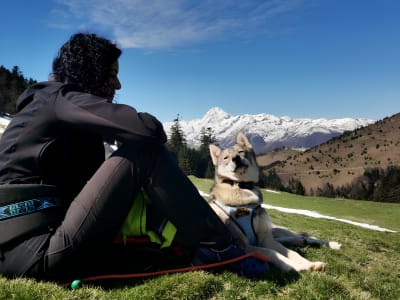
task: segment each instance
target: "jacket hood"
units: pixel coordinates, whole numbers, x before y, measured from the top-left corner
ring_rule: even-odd
[[[28,105],[33,99],[35,94],[39,91],[50,88],[52,89],[56,88],[60,88],[63,84],[59,82],[51,81],[47,81],[49,82],[41,82],[33,85],[27,88],[18,98],[16,104],[16,108],[17,112],[21,111],[24,107]]]

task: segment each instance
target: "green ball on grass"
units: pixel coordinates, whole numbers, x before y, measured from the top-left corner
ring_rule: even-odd
[[[78,279],[73,281],[72,280],[71,286],[70,284],[71,289],[76,289],[80,287],[82,283],[82,281]]]

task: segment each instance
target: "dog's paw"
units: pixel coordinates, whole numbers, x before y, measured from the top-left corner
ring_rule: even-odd
[[[333,249],[338,250],[341,248],[341,244],[339,243],[334,241],[330,241],[328,244],[329,248]]]
[[[325,269],[326,264],[322,262],[313,262],[311,270],[316,271],[324,271]]]

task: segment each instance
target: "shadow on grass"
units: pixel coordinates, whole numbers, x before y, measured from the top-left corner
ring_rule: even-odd
[[[282,287],[288,284],[290,284],[300,279],[300,274],[295,271],[288,272],[284,272],[274,267],[270,267],[270,270],[266,273],[260,279],[267,281],[272,282],[278,286],[278,287]]]

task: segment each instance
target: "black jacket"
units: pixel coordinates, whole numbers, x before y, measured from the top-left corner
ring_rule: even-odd
[[[0,140],[0,184],[11,183],[42,183],[56,185],[69,198],[75,196],[94,173],[104,160],[104,152],[103,139],[115,140],[125,143],[132,143],[146,141],[157,143],[166,143],[166,136],[161,123],[152,116],[146,113],[139,113],[133,108],[127,105],[110,103],[105,99],[89,94],[80,92],[76,86],[53,82],[43,82],[30,87],[18,98],[17,105],[18,113],[14,116]]]

